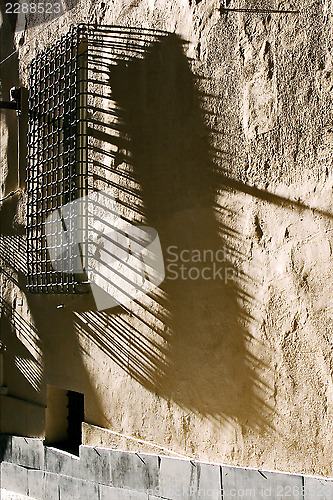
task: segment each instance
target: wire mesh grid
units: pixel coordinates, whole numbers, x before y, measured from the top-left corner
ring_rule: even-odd
[[[87,180],[85,119],[84,115],[86,94],[86,44],[84,28],[80,27],[72,30],[49,49],[37,55],[31,64],[29,92],[29,115],[27,173],[27,227],[28,287],[31,292],[75,293],[79,291],[78,286],[84,279],[74,272],[64,272],[75,268],[73,263],[81,258],[79,245],[74,246],[69,253],[69,239],[78,224],[83,227],[85,223],[84,213],[79,220],[79,214],[70,214],[66,219],[66,225],[50,234],[47,241],[45,225],[50,216],[67,204],[70,211],[71,202],[85,195],[87,188]],[[51,262],[50,253],[57,256],[57,265]],[[59,219],[63,221],[59,211]]]
[[[124,187],[124,174],[115,164],[119,151],[130,153],[130,141],[123,134],[120,111],[112,95],[111,68],[135,59],[144,58],[151,44],[162,38],[166,34],[155,30],[117,26],[91,26],[80,24],[48,49],[38,55],[31,63],[29,89],[29,115],[27,181],[27,228],[28,290],[37,293],[79,293],[87,291],[87,277],[86,270],[88,251],[88,232],[89,216],[87,206],[81,204],[79,209],[73,201],[86,199],[89,192],[113,188],[114,192],[124,191],[120,196],[123,206],[127,207],[129,218],[133,219],[131,212],[140,213],[133,200],[133,192],[127,193]],[[50,217],[58,218],[61,223],[53,225],[53,232],[46,234],[46,225]],[[65,206],[67,211],[64,218]]]

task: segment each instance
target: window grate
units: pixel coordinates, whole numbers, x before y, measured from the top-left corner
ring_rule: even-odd
[[[75,269],[74,263],[78,258],[82,260],[82,248],[77,245],[77,251],[66,252],[63,243],[63,234],[54,234],[52,238],[47,240],[45,224],[50,214],[58,212],[61,218],[60,208],[68,203],[87,195],[87,156],[85,111],[86,105],[86,93],[87,41],[84,27],[80,26],[63,37],[49,49],[40,54],[32,61],[30,75],[27,180],[27,220],[28,288],[31,292],[44,293],[74,293],[83,291],[81,285],[84,280],[84,276],[74,272],[62,272],[58,269]],[[65,230],[69,238],[77,228],[77,213],[71,217],[67,217]],[[52,265],[50,258],[52,251],[63,263],[63,267]],[[83,212],[79,224],[84,230],[85,220]]]
[[[157,30],[117,26],[91,26],[82,24],[72,30],[48,49],[37,55],[30,66],[27,180],[27,221],[28,289],[35,293],[81,293],[89,290],[87,277],[89,270],[88,262],[92,262],[94,258],[88,251],[88,240],[95,238],[94,218],[88,209],[88,194],[98,191],[111,192],[118,204],[117,212],[127,221],[141,223],[144,217],[140,192],[133,171],[130,135],[126,124],[127,116],[117,101],[113,86],[113,78],[120,78],[127,66],[149,56],[150,47],[162,41],[167,34]],[[61,221],[50,236],[50,226],[48,222],[52,216]],[[143,64],[140,71],[145,71]]]

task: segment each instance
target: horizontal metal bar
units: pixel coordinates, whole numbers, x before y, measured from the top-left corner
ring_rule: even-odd
[[[5,101],[0,101],[0,109],[9,109],[18,110],[18,103],[14,101],[9,102]]]
[[[291,14],[295,14],[301,12],[298,10],[284,10],[264,9],[257,9],[237,8],[226,8],[222,6],[219,9],[221,13],[228,11],[235,12],[260,13],[269,13],[286,14],[290,13]]]

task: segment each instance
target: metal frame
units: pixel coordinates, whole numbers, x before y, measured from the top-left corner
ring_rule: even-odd
[[[27,173],[27,244],[28,266],[28,288],[31,292],[44,293],[73,293],[80,292],[79,286],[84,278],[73,273],[61,273],[52,267],[46,243],[45,226],[46,219],[53,211],[58,210],[64,205],[87,194],[87,166],[85,113],[86,97],[86,38],[84,26],[80,26],[63,37],[49,49],[37,55],[31,64],[29,88],[29,115]],[[55,235],[53,244],[61,246],[62,242],[60,235]],[[69,225],[65,228],[70,236],[74,221],[69,220]],[[76,255],[70,256],[63,254],[63,259],[76,259]]]
[[[110,189],[122,189],[125,196],[120,203],[141,220],[141,208],[135,192],[124,187],[124,180],[133,179],[115,165],[119,149],[125,161],[130,163],[130,158],[124,151],[129,149],[129,140],[123,132],[121,111],[113,97],[110,76],[111,68],[139,58],[144,58],[150,45],[167,36],[163,31],[119,26],[93,26],[81,24],[45,51],[38,54],[31,64],[29,99],[29,121],[27,175],[27,221],[28,289],[34,293],[79,293],[88,291],[86,274],[88,259],[89,215],[86,202],[80,205],[79,228],[82,237],[76,255],[70,243],[65,244],[61,235],[54,233],[54,244],[52,248],[46,245],[45,223],[50,214],[57,210],[60,216],[63,206],[80,198],[87,199],[88,192]],[[52,251],[62,253],[64,266],[59,268],[77,269],[76,264],[80,257],[84,273],[61,273],[53,267],[49,256]],[[72,235],[78,228],[77,206],[66,227],[69,242]]]

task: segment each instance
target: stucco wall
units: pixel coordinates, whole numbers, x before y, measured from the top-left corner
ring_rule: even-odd
[[[107,180],[125,179],[116,194],[126,204],[125,215],[154,227],[159,233],[167,268],[164,284],[128,311],[93,312],[82,297],[35,296],[25,293],[24,250],[20,246],[8,256],[9,240],[4,243],[2,286],[4,303],[5,381],[10,393],[45,405],[47,384],[85,393],[85,422],[163,446],[183,455],[237,465],[332,475],[331,455],[332,437],[332,184],[333,121],[332,8],[330,2],[246,2],[246,7],[297,10],[296,14],[220,12],[218,1],[167,1],[81,2],[58,19],[46,22],[41,18],[19,19],[14,41],[19,53],[2,66],[1,84],[3,91],[20,80],[27,87],[28,64],[34,55],[79,22],[158,29],[165,33],[162,42],[151,46],[143,60],[133,60],[110,71],[112,98],[120,110],[116,121],[123,123],[118,135],[127,139],[119,145],[111,165],[115,170]],[[15,160],[15,117],[10,112],[2,113],[2,195],[16,187],[17,167]],[[173,279],[171,246],[179,257],[182,250],[212,250],[215,262],[195,262],[200,279]],[[24,232],[24,193],[3,202],[1,213],[4,234],[18,235]],[[3,17],[4,56],[11,52],[10,27]],[[12,360],[18,344],[26,349],[24,366]],[[222,270],[211,280],[201,274],[204,267],[215,265]],[[102,439],[97,430],[87,435],[88,444],[98,444]],[[34,366],[32,380],[28,379],[26,365]],[[42,436],[27,425],[26,434]],[[228,8],[242,7],[241,3],[229,1]],[[128,440],[120,443],[132,449]],[[10,411],[5,402],[1,411]]]

